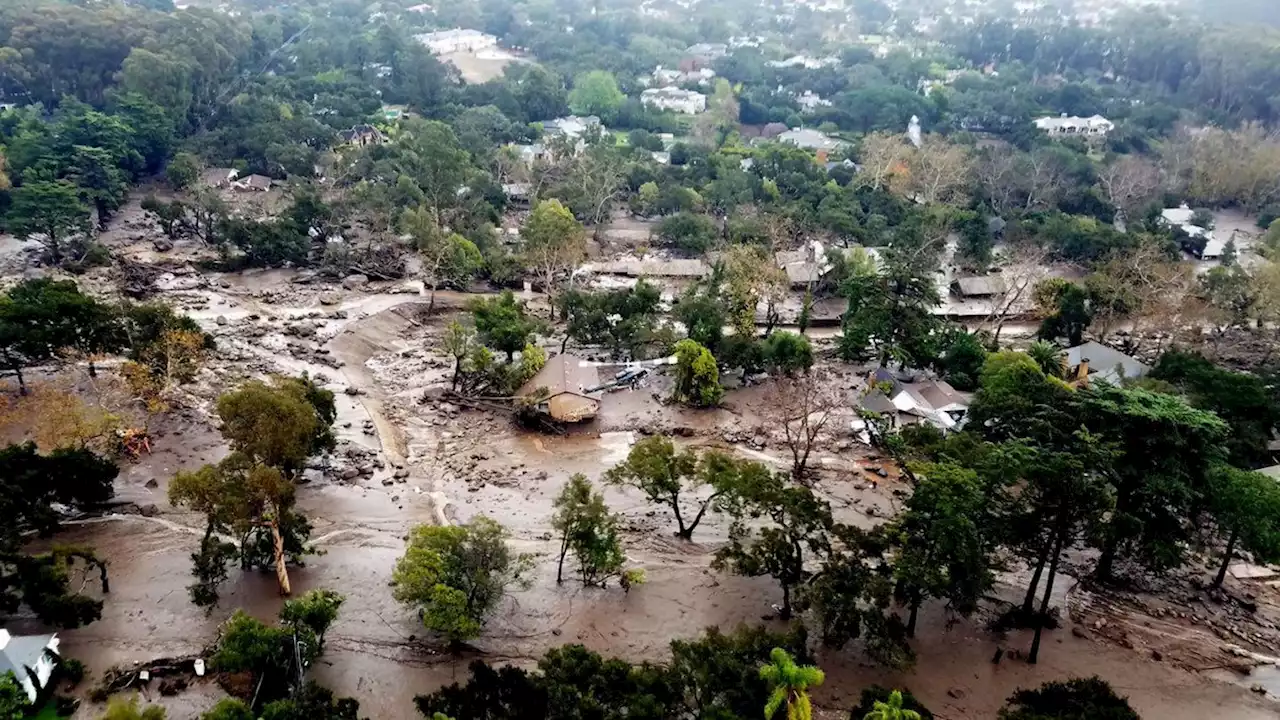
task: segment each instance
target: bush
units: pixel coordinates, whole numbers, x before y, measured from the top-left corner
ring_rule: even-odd
[[[86,666],[80,661],[74,658],[63,661],[60,666],[61,672],[71,686],[73,687],[79,684],[84,678],[86,674]]]
[[[1097,677],[1085,679],[1079,678],[1063,682],[1049,682],[1033,690],[1019,690],[1012,695],[999,713],[999,720],[1140,720],[1139,716],[1124,698],[1117,695],[1108,683]]]

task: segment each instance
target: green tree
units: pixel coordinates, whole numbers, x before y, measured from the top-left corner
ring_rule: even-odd
[[[674,312],[680,323],[685,327],[688,338],[704,346],[714,352],[720,352],[724,328],[728,320],[725,308],[716,284],[699,291],[691,288],[676,305]]]
[[[554,314],[561,276],[569,276],[586,257],[586,241],[583,227],[574,217],[572,212],[555,199],[541,201],[536,205],[521,229],[522,253],[525,265],[535,272]]]
[[[210,660],[210,667],[218,672],[235,673],[250,673],[255,682],[259,702],[284,697],[295,684],[300,666],[304,669],[319,656],[320,649],[316,638],[304,627],[290,627],[270,626],[250,616],[242,610],[238,610],[222,626],[215,651]]]
[[[624,557],[617,526],[617,517],[610,513],[602,494],[594,492],[592,485],[583,474],[574,474],[553,503],[555,510],[552,520],[552,527],[561,534],[561,546],[557,569],[557,583],[562,582],[563,565],[567,554],[573,552],[579,563],[579,574],[584,586],[598,585],[603,587],[610,577],[621,575]]]
[[[875,701],[872,710],[864,716],[863,720],[922,720],[922,715],[906,706],[901,692],[894,689],[884,701]]]
[[[67,241],[76,235],[89,233],[90,227],[88,209],[81,203],[78,190],[74,184],[68,181],[39,181],[25,184],[11,191],[11,204],[5,220],[10,231],[21,239],[35,238],[45,245],[53,265],[58,266],[62,264]]]
[[[987,355],[987,351],[979,337],[973,333],[963,332],[956,332],[952,336],[940,360],[940,369],[949,383],[960,390],[971,391],[977,388],[980,372]]]
[[[524,303],[517,301],[513,293],[507,290],[495,298],[480,298],[472,301],[469,308],[473,315],[476,329],[483,344],[495,350],[506,353],[510,363],[514,360],[514,353],[521,350],[527,345],[532,334],[538,330],[539,324],[532,319],[527,317]]]
[[[1063,682],[1049,682],[1033,690],[1020,689],[1011,696],[999,713],[999,720],[1140,720],[1139,715],[1134,711],[1125,698],[1118,696],[1108,683],[1097,677],[1084,679],[1078,678]]]
[[[941,302],[932,277],[892,256],[882,272],[870,273],[865,270],[851,273],[841,290],[848,302],[848,308],[842,320],[842,332],[839,349],[842,357],[852,360],[874,357],[883,365],[891,360],[914,366],[922,366],[933,362],[937,352],[935,345],[939,322],[933,311]]]
[[[199,178],[202,166],[198,157],[190,153],[181,152],[174,155],[166,167],[165,172],[166,179],[174,190],[184,190],[194,185]]]
[[[299,691],[289,698],[283,698],[269,703],[262,709],[261,720],[360,720],[359,702],[352,698],[336,698],[332,691],[317,684],[313,681],[308,681]]]
[[[998,538],[993,531],[996,523],[990,500],[975,471],[951,464],[934,464],[920,470],[920,479],[903,512],[892,522],[898,548],[893,567],[899,591],[911,609],[906,628],[908,636],[914,636],[918,608],[926,597],[945,599],[950,608],[964,616],[972,613],[986,592],[994,585],[995,555]]]
[[[787,720],[812,720],[812,708],[808,693],[809,689],[821,685],[825,679],[825,675],[818,667],[797,665],[791,655],[781,648],[775,648],[771,653],[769,663],[760,668],[760,675],[773,689],[764,709],[765,720],[772,720],[778,710],[785,706]]]
[[[333,393],[318,387],[306,376],[299,378],[276,377],[270,385],[259,381],[250,381],[237,390],[223,395],[217,401],[217,412],[222,424],[220,430],[233,449],[256,463],[279,470],[291,482],[300,476],[307,458],[333,448],[332,424],[336,418]]]
[[[170,483],[169,496],[171,504],[203,513],[206,518],[205,533],[198,551],[192,555],[195,583],[188,588],[194,605],[210,608],[218,602],[218,585],[227,578],[226,564],[239,553],[242,567],[274,567],[282,594],[290,592],[287,562],[313,550],[305,544],[311,528],[306,519],[294,510],[295,488],[278,469],[256,463],[242,453],[234,452],[218,464],[205,466],[193,472],[178,473]],[[238,543],[225,542],[222,538],[227,535],[234,537]]]
[[[719,370],[715,359],[709,350],[692,339],[684,339],[675,345],[676,365],[673,398],[676,402],[696,407],[713,407],[719,404],[724,392],[719,381]]]
[[[60,449],[41,456],[33,442],[0,448],[0,510],[8,520],[0,529],[0,616],[11,614],[25,604],[43,623],[64,628],[79,627],[100,618],[103,601],[80,593],[73,584],[83,587],[91,570],[98,573],[104,594],[108,591],[106,565],[87,548],[58,546],[48,553],[32,554],[24,551],[30,533],[47,538],[58,530],[61,516],[54,504],[81,510],[110,499],[118,470],[115,464],[83,449]]]
[[[620,90],[613,74],[603,70],[594,70],[578,76],[574,81],[573,87],[568,96],[568,106],[574,114],[584,116],[597,115],[606,123],[611,122],[626,98]]]
[[[608,348],[615,360],[640,359],[646,347],[658,341],[656,326],[659,318],[660,294],[656,286],[642,279],[630,288],[596,292],[576,290],[570,290],[561,297],[561,310],[567,322],[562,351],[567,348],[569,340],[585,345],[602,345]]]
[[[1150,374],[1150,378],[1173,384],[1194,407],[1214,412],[1230,426],[1231,431],[1226,440],[1230,461],[1238,467],[1253,468],[1270,465],[1270,454],[1267,448],[1274,430],[1280,423],[1280,407],[1265,381],[1254,375],[1218,367],[1198,354],[1172,350],[1162,355]]]
[[[658,239],[668,246],[676,249],[695,257],[701,256],[714,247],[718,239],[718,232],[714,221],[708,216],[687,211],[678,213],[662,220],[654,231]]]
[[[177,239],[182,231],[188,227],[188,207],[183,202],[176,200],[167,202],[159,200],[154,196],[148,196],[141,201],[140,206],[149,218],[154,218],[164,234],[171,239]]]
[[[23,364],[52,360],[62,351],[70,350],[87,359],[90,375],[96,377],[96,358],[124,349],[125,338],[121,318],[114,308],[81,293],[75,282],[40,278],[21,282],[0,299],[0,341],[22,386],[21,368]]]
[[[479,634],[487,617],[510,587],[525,584],[527,573],[532,569],[532,557],[513,553],[507,543],[510,534],[502,525],[480,515],[464,525],[444,527],[434,526],[418,526],[411,531],[405,555],[398,560],[392,576],[393,595],[398,602],[419,609],[425,627],[444,635],[455,645]]]
[[[78,187],[82,200],[95,209],[99,225],[102,229],[106,228],[108,220],[123,203],[128,194],[128,179],[109,152],[101,148],[77,146],[71,158],[71,171],[68,176]]]
[[[110,699],[104,713],[100,716],[100,720],[166,720],[166,711],[162,706],[154,705],[140,706],[140,695],[132,695],[127,698],[118,696]]]
[[[308,457],[333,447],[334,440],[331,427],[337,415],[333,395],[305,376],[298,378],[275,378],[271,385],[254,380],[219,398],[217,405],[221,431],[233,453],[217,465],[207,465],[192,473],[179,473],[170,485],[170,502],[206,514],[206,531],[199,551],[192,556],[197,581],[189,590],[196,605],[212,606],[217,600],[217,585],[226,578],[225,566],[232,552],[217,536],[230,531],[238,535],[242,566],[261,564],[269,556],[283,596],[291,593],[287,562],[313,550],[305,545],[311,524],[293,509],[295,498],[294,482],[300,477]]]
[[[434,222],[437,235],[443,235],[443,229],[449,222],[449,214],[458,207],[460,200],[459,190],[473,171],[469,155],[461,146],[453,130],[442,122],[418,119],[410,119],[401,124],[398,139],[393,148],[393,165],[400,175],[407,177],[417,186],[425,211]]]
[[[454,368],[451,383],[451,388],[457,391],[458,384],[464,361],[472,352],[476,341],[476,331],[454,319],[447,328],[443,340],[443,348],[454,361]]]
[[[979,377],[979,389],[970,408],[968,422],[988,439],[996,441],[1025,436],[1026,430],[1044,408],[1064,405],[1072,392],[1065,384],[1053,377],[1047,376],[1035,359],[1024,353],[1012,351],[1001,351],[987,356]]]
[[[1257,472],[1248,472],[1222,464],[1214,467],[1210,474],[1209,503],[1217,525],[1226,542],[1222,560],[1213,582],[1214,588],[1222,585],[1237,546],[1253,554],[1255,563],[1269,564],[1280,560],[1280,485],[1275,479]]]
[[[707,513],[723,495],[735,487],[742,475],[753,469],[720,453],[708,452],[700,458],[696,452],[690,449],[679,451],[670,439],[662,436],[650,436],[639,441],[630,451],[626,459],[605,473],[604,480],[607,484],[633,488],[643,493],[650,503],[665,505],[673,511],[677,525],[677,537],[688,540]],[[694,500],[696,510],[691,520],[686,521],[683,498],[702,492],[702,488],[710,488],[711,492],[703,498]]]
[[[1059,278],[1054,278],[1040,282],[1035,289],[1035,300],[1044,315],[1038,334],[1041,339],[1050,340],[1065,338],[1070,346],[1080,345],[1083,340],[1083,334],[1093,320],[1093,313],[1090,307],[1088,292],[1083,288],[1069,281]]]
[[[319,589],[306,592],[299,598],[288,600],[284,603],[280,613],[281,623],[288,627],[305,628],[317,637],[319,645],[323,647],[326,632],[336,619],[345,600],[344,596],[332,590]]]
[[[1081,419],[1089,431],[1116,445],[1117,455],[1106,476],[1115,493],[1115,509],[1098,539],[1101,551],[1096,572],[1099,580],[1110,581],[1116,559],[1124,556],[1155,572],[1179,566],[1184,562],[1186,545],[1192,531],[1191,512],[1201,504],[1207,488],[1207,471],[1222,454],[1221,449],[1229,428],[1215,414],[1190,407],[1180,398],[1134,389],[1113,388],[1103,384],[1079,392]]]
[[[807,370],[813,365],[813,351],[810,341],[802,335],[784,331],[771,333],[764,341],[763,352],[766,364],[774,372],[791,377],[799,370]]]
[[[729,533],[730,542],[715,552],[713,567],[732,571],[748,577],[771,576],[781,584],[784,598],[778,615],[785,621],[791,618],[793,592],[802,586],[810,576],[805,563],[807,554],[823,554],[830,548],[828,534],[833,525],[829,506],[804,486],[789,486],[786,474],[771,474],[763,467],[753,463],[721,505],[734,518]],[[768,520],[768,525],[757,527],[761,518]]]

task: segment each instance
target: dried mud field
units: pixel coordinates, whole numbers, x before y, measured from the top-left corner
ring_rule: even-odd
[[[710,558],[728,528],[712,514],[688,544],[672,537],[673,519],[632,493],[607,488],[606,500],[623,517],[629,563],[644,569],[649,580],[631,593],[556,585],[550,502],[566,479],[577,471],[596,479],[645,434],[670,433],[684,443],[719,447],[785,468],[786,448],[755,412],[764,395],[761,386],[732,390],[719,411],[692,412],[661,403],[666,378],[657,373],[642,387],[606,395],[597,421],[559,436],[519,428],[507,415],[436,400],[449,382],[450,366],[438,338],[469,296],[438,292],[432,313],[420,281],[328,283],[299,272],[200,273],[192,263],[197,247],[155,252],[135,216],[125,212],[104,239],[116,253],[160,270],[157,297],[191,314],[217,339],[218,349],[183,405],[160,421],[151,454],[123,469],[116,489],[122,512],[72,524],[56,540],[92,545],[110,564],[112,587],[101,622],[62,634],[65,653],[83,660],[95,676],[114,664],[199,653],[214,639],[218,625],[237,607],[267,619],[280,606],[273,575],[232,573],[219,607],[207,615],[188,601],[190,554],[198,544],[201,518],[169,506],[166,487],[174,472],[218,460],[226,450],[209,416],[212,399],[245,378],[307,371],[337,393],[339,449],[309,466],[298,504],[312,520],[319,553],[290,574],[296,591],[325,586],[348,596],[314,675],[339,693],[356,697],[370,718],[414,718],[413,696],[465,677],[471,658],[531,665],[549,647],[572,642],[631,659],[662,660],[670,639],[697,635],[707,626],[769,621],[780,592],[769,579],[747,579],[711,571]],[[895,674],[867,664],[857,646],[818,654],[829,679],[815,697],[824,717],[844,717],[861,689],[872,682],[908,687],[942,718],[991,718],[1013,689],[1071,676],[1101,674],[1147,718],[1174,720],[1210,717],[1250,720],[1277,717],[1280,677],[1241,674],[1242,653],[1277,654],[1277,589],[1264,579],[1230,579],[1226,596],[1212,597],[1176,580],[1147,592],[1098,596],[1072,580],[1061,583],[1064,628],[1051,632],[1040,665],[990,661],[997,648],[1025,648],[1031,641],[1022,633],[992,634],[977,619],[951,625],[938,607],[922,611],[915,670]],[[538,554],[534,586],[509,596],[472,650],[460,657],[439,653],[410,611],[393,602],[388,583],[408,530],[419,523],[458,523],[481,513],[510,527],[519,550]],[[816,486],[842,521],[869,527],[890,513],[907,490],[894,471],[857,442],[838,419],[819,451]],[[217,687],[205,682],[174,698],[157,698],[175,718],[194,717],[218,695]],[[102,269],[80,278],[82,286],[114,294],[114,271]],[[0,238],[0,261],[13,273],[24,258],[22,246]],[[1016,598],[1023,578],[1015,572],[1002,579],[1001,592]],[[849,382],[853,371],[829,367],[832,382]],[[101,710],[87,703],[79,718]]]

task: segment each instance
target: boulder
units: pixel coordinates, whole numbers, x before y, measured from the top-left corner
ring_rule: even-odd
[[[338,294],[330,292],[321,293],[319,297],[319,301],[321,305],[331,306],[340,304],[341,298]]]
[[[342,284],[343,287],[348,290],[356,290],[367,285],[369,281],[368,277],[362,274],[354,274],[343,279]]]

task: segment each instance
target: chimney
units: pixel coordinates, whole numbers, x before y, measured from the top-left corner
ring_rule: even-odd
[[[1090,359],[1086,357],[1082,357],[1079,365],[1077,371],[1076,381],[1086,388],[1088,384],[1089,366]]]

